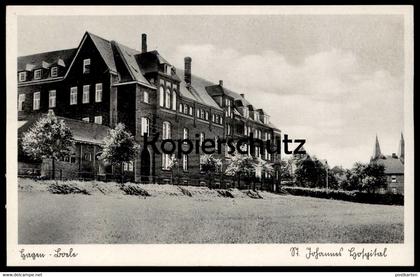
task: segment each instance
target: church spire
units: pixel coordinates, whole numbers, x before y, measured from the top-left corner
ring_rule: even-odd
[[[401,135],[399,147],[398,157],[404,162],[404,153],[405,149],[404,144],[404,140],[403,133],[401,133]]]
[[[378,137],[376,134],[376,139],[375,143],[374,150],[372,158],[372,160],[375,160],[383,157],[381,152],[379,142]]]

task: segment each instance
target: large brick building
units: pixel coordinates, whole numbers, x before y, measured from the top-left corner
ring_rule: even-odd
[[[262,109],[255,107],[246,100],[245,96],[227,89],[221,81],[215,84],[192,74],[192,58],[186,57],[184,61],[185,65],[183,69],[176,68],[157,51],[148,51],[146,34],[141,35],[141,51],[134,50],[115,41],[109,41],[90,33],[86,32],[77,48],[18,57],[18,118],[23,129],[30,125],[34,118],[51,110],[70,124],[72,131],[81,134],[78,139],[74,157],[60,162],[79,164],[75,168],[82,172],[91,172],[95,177],[101,170],[93,163],[98,163],[97,158],[105,131],[120,122],[127,126],[141,146],[141,150],[133,163],[126,165],[125,170],[131,172],[135,181],[160,181],[174,174],[188,182],[199,183],[203,176],[200,170],[200,154],[183,155],[173,172],[169,172],[170,155],[157,153],[151,148],[143,148],[145,132],[149,137],[159,132],[161,139],[194,139],[212,138],[216,139],[229,138],[237,139],[247,136],[252,132],[254,136],[264,140],[272,140],[280,137],[280,131],[271,124],[268,116]],[[257,150],[251,153],[274,163],[276,172],[272,177],[275,182],[278,175],[280,155]],[[92,164],[85,166],[81,165],[82,161]],[[225,148],[219,156],[224,156]],[[79,131],[85,128],[90,132]],[[103,126],[98,128],[91,128],[97,125]]]

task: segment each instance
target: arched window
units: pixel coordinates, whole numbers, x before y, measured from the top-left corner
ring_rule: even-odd
[[[160,88],[159,101],[161,107],[164,107],[164,88],[161,86]]]
[[[177,99],[176,90],[173,90],[172,95],[172,109],[175,110],[176,110],[177,103]]]
[[[169,88],[167,88],[166,92],[165,107],[168,109],[172,108],[171,107],[171,93]]]
[[[179,112],[182,113],[183,111],[183,105],[181,102],[179,105]]]
[[[166,121],[163,122],[162,139],[170,139],[171,137],[171,126],[170,122]]]

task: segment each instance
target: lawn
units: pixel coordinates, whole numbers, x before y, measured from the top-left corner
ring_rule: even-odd
[[[117,193],[95,193],[90,195],[74,194],[53,194],[43,190],[24,189],[20,186],[18,203],[19,225],[18,241],[22,244],[73,244],[96,243],[100,244],[121,243],[392,243],[403,243],[403,206],[374,205],[287,195],[278,195],[265,192],[261,194],[264,199],[254,199],[246,196],[243,192],[237,191],[233,192],[234,198],[219,197],[217,193],[206,188],[193,188],[185,187],[193,192],[191,197],[176,192],[176,188],[155,185],[150,187],[151,197],[134,196]],[[142,187],[147,189],[147,184]]]

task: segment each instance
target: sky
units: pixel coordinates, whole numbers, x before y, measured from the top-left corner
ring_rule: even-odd
[[[292,138],[306,138],[305,148],[310,154],[329,161],[330,166],[339,165],[349,168],[357,161],[368,162],[373,152],[375,136],[378,135],[382,152],[388,154],[397,153],[400,135],[403,129],[404,51],[404,17],[397,15],[156,15],[140,16],[24,16],[18,18],[18,56],[77,47],[85,31],[89,31],[106,39],[115,40],[130,47],[141,50],[141,33],[148,33],[148,50],[156,49],[176,67],[183,68],[183,60],[186,55],[192,57],[192,73],[215,83],[222,79],[225,87],[242,94],[256,107],[264,109],[270,116],[271,122]]]

